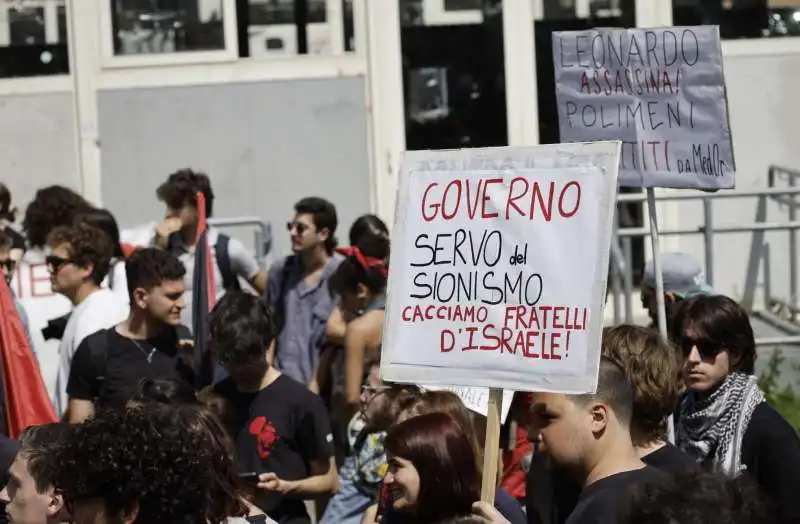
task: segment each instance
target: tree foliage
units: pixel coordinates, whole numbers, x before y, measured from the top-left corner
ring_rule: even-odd
[[[779,348],[772,353],[766,368],[759,377],[759,385],[763,391],[768,402],[793,426],[800,431],[800,396],[795,392],[795,388],[790,384],[781,385],[780,379],[782,371],[787,364],[786,359]],[[798,368],[797,363],[793,367]]]

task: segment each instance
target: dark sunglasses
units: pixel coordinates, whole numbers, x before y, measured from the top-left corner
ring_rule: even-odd
[[[48,268],[51,272],[55,273],[59,271],[61,267],[67,264],[73,263],[73,260],[66,258],[59,257],[54,255],[50,255],[45,258],[45,262]]]
[[[289,221],[291,222],[287,222],[286,227],[288,232],[292,232],[293,229],[296,229],[297,233],[301,235],[307,230],[309,229],[309,226],[305,224],[297,222],[293,222]]]
[[[699,354],[702,359],[713,359],[723,350],[719,343],[703,339],[698,339],[684,338],[681,342],[681,347],[684,357],[688,357],[691,352],[693,347],[697,348]]]

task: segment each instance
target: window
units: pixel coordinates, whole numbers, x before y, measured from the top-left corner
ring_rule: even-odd
[[[800,0],[718,0],[714,2],[706,0],[673,0],[672,8],[674,25],[719,25],[721,37],[725,39],[774,37],[800,36]]]
[[[482,10],[483,6],[483,0],[444,0],[444,9],[448,11]]]
[[[495,146],[508,145],[507,131],[502,9],[502,3],[497,0],[481,0],[479,9],[449,11],[444,0],[392,0],[398,2],[401,16],[401,45],[405,111],[406,145],[409,150]],[[476,3],[462,0],[454,3],[461,7]]]
[[[354,0],[237,0],[237,8],[239,27],[239,56],[244,57],[314,55],[336,55],[355,50],[354,21]]]
[[[69,63],[67,51],[67,29],[64,0],[17,0],[0,2],[0,78],[67,74],[69,70]]]
[[[594,19],[597,23],[598,19],[612,19],[623,18],[635,27],[635,0],[532,0],[534,4],[534,12],[539,14],[538,19],[551,20]]]
[[[198,51],[225,50],[223,2],[220,0],[110,0],[112,8],[113,47],[115,55],[136,55],[154,53],[168,53]]]
[[[534,23],[539,126],[540,144],[560,143],[555,87],[555,77],[552,46],[552,31],[584,30],[601,25],[605,27],[636,27],[635,0],[532,0],[537,18]],[[644,227],[644,204],[636,202],[620,203],[617,208],[617,218],[620,228]],[[645,237],[633,237],[631,241],[634,275],[634,283],[638,286],[644,261]],[[620,193],[641,192],[640,188],[621,188]],[[646,0],[662,2],[666,0]]]

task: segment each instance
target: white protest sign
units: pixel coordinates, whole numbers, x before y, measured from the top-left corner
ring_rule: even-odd
[[[653,29],[598,29],[553,33],[553,47],[560,135],[562,143],[601,140],[619,140],[623,141],[619,179],[621,186],[687,188],[733,188],[735,184],[735,169],[727,107],[719,32],[717,26],[700,26]]]
[[[597,383],[604,297],[621,146],[618,141],[581,144],[559,144],[546,146],[405,152],[402,162],[388,289],[388,300],[381,364],[382,377],[390,381],[428,385],[498,388],[520,391],[593,392]]]
[[[427,386],[423,389],[434,390],[445,390],[450,391],[457,395],[468,409],[481,415],[486,417],[488,413],[490,388],[476,388],[453,386]],[[514,396],[514,391],[510,390],[504,390],[503,395],[500,418],[501,424],[505,422],[508,416]]]

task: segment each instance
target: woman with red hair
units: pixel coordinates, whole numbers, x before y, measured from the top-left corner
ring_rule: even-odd
[[[388,470],[384,480],[390,495],[393,512],[390,524],[398,522],[412,522],[420,524],[430,524],[451,518],[470,514],[472,505],[480,496],[480,476],[473,444],[462,426],[449,415],[442,413],[431,413],[411,418],[393,427],[387,435],[384,443],[388,458]]]

